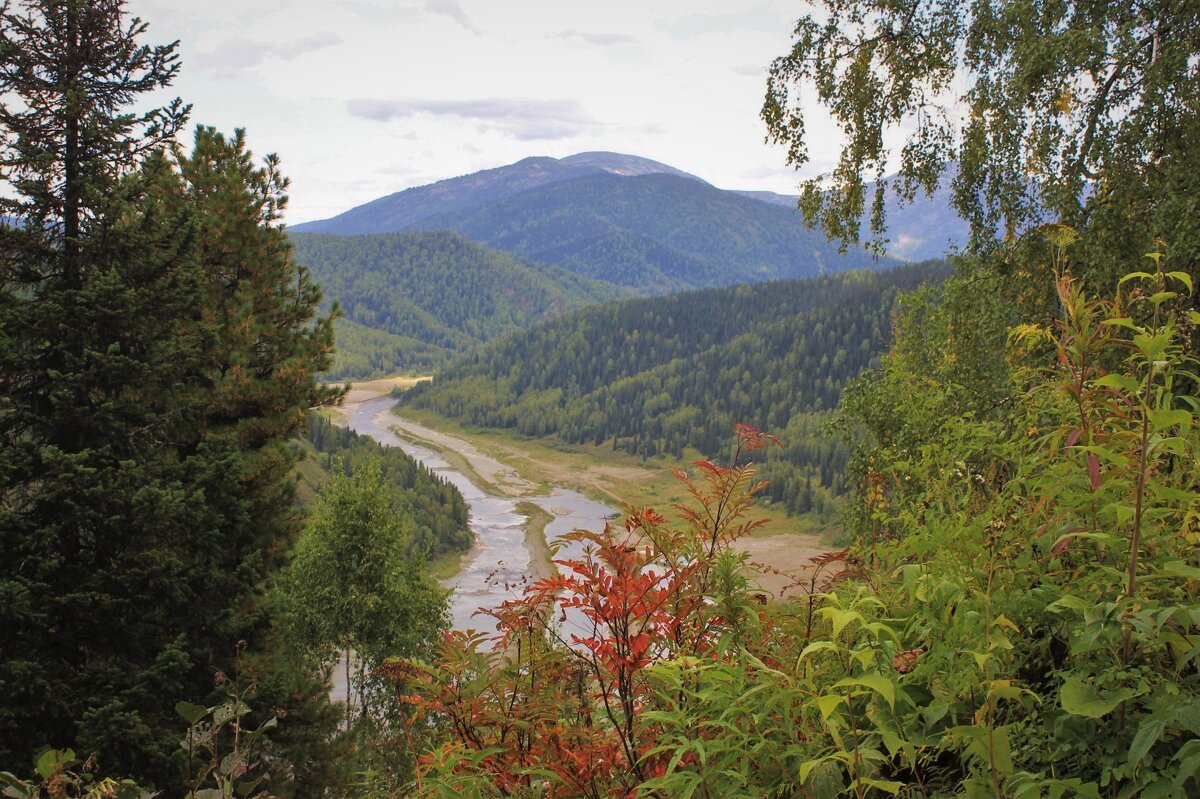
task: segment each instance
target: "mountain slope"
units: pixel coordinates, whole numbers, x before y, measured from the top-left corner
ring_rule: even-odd
[[[403,191],[354,208],[334,218],[294,226],[291,231],[350,235],[447,228],[494,248],[531,260],[552,264],[584,276],[632,288],[644,294],[817,275],[853,268],[886,268],[896,264],[890,260],[874,261],[860,249],[842,253],[820,233],[806,228],[794,208],[715,188],[693,175],[652,160],[614,153],[592,152],[561,158],[529,158],[517,163]]]
[[[810,276],[849,269],[891,266],[892,262],[877,262],[861,251],[838,253],[837,246],[804,226],[795,211],[715,188],[702,182],[667,174],[623,175],[603,173],[554,182],[474,209],[429,217],[419,224],[424,228],[447,227],[494,248],[649,293]]]
[[[324,290],[327,300],[340,302],[346,317],[340,325],[339,348],[344,351],[336,368],[347,374],[358,374],[366,364],[370,373],[434,368],[461,350],[513,330],[552,319],[568,310],[622,296],[623,291],[550,266],[529,263],[468,241],[450,230],[348,237],[292,233],[296,261],[307,266]]]
[[[664,173],[699,181],[696,177],[664,164],[640,157],[606,152],[587,152],[565,158],[531,157],[512,164],[397,192],[354,208],[330,219],[300,224],[290,227],[291,232],[324,233],[351,235],[402,231],[413,227],[429,217],[483,206],[533,188],[588,175],[610,173],[624,175]]]
[[[885,238],[889,241],[885,251],[891,257],[913,262],[944,257],[952,248],[965,246],[969,238],[969,224],[954,211],[951,202],[952,193],[950,186],[956,168],[952,166],[947,174],[943,175],[938,187],[931,197],[919,192],[911,203],[902,203],[895,193],[889,189],[885,195],[885,216],[887,227]],[[741,195],[767,203],[795,209],[799,198],[795,195],[786,195],[762,191],[741,191]],[[860,237],[869,237],[869,216],[864,214]],[[875,182],[865,186],[865,195],[869,201],[873,197]]]
[[[814,483],[835,490],[848,453],[843,444],[819,433],[822,416],[835,406],[845,382],[860,373],[885,348],[896,294],[942,278],[947,270],[939,263],[925,263],[883,272],[856,271],[812,279],[723,288],[584,308],[548,324],[502,337],[456,362],[431,383],[419,386],[401,398],[406,404],[430,409],[475,425],[514,429],[528,435],[553,435],[569,442],[612,443],[612,447],[647,456],[667,451],[677,457],[688,446],[711,458],[725,452],[731,423],[738,420],[781,435],[785,450],[771,454],[766,473],[777,484],[771,495],[803,511],[802,490],[807,485],[810,502]]]

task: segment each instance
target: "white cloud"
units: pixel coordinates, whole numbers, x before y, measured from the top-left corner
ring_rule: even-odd
[[[723,10],[706,13],[692,13],[679,17],[666,25],[667,31],[675,38],[682,39],[717,34],[726,34],[733,30],[754,31],[774,33],[780,30],[789,31],[794,20],[791,11],[784,13],[770,4],[760,4],[747,8],[741,8],[735,11]]]
[[[767,66],[758,64],[743,64],[730,67],[730,71],[739,75],[765,80],[767,73]]]
[[[607,32],[592,32],[570,29],[555,34],[555,38],[570,39],[578,39],[595,46],[608,47],[639,44],[640,40],[636,37],[628,34]]]
[[[572,137],[602,124],[586,112],[578,101],[571,99],[548,100],[528,98],[493,97],[470,100],[448,100],[405,98],[358,98],[348,101],[347,110],[352,116],[383,122],[393,119],[406,119],[421,115],[456,118],[477,123],[487,128],[499,130],[520,141],[539,140],[554,140]]]
[[[757,181],[774,178],[791,178],[792,172],[784,165],[771,163],[773,164],[763,164],[745,169],[740,171],[740,177],[744,178],[751,181]]]
[[[459,3],[454,0],[427,0],[423,7],[427,12],[448,17],[472,33],[479,35],[484,32],[473,23]]]
[[[192,63],[201,69],[222,74],[239,73],[255,67],[269,59],[295,60],[311,52],[342,44],[342,38],[333,32],[323,31],[292,40],[277,42],[258,41],[242,38],[230,38],[214,49],[196,54]]]

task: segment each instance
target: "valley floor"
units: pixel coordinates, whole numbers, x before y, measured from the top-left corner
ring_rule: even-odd
[[[671,474],[673,464],[657,461],[645,462],[605,447],[562,446],[556,442],[526,439],[499,431],[466,429],[452,421],[431,412],[404,409],[403,416],[383,414],[378,421],[401,437],[439,452],[451,465],[490,493],[514,497],[548,494],[555,485],[571,488],[618,509],[626,506],[653,507],[671,516],[669,508],[688,499],[685,486]],[[737,543],[752,564],[768,564],[754,570],[759,587],[773,596],[795,593],[794,583],[805,584],[810,567],[809,559],[831,549],[821,537],[803,531],[803,521],[761,506],[752,515],[766,522],[754,535]],[[393,388],[411,386],[423,378],[400,377],[353,384],[339,413],[345,419],[365,402],[385,396]]]

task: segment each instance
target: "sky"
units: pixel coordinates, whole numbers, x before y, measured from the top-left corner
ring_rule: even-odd
[[[150,24],[144,43],[159,44],[178,39],[183,69],[169,93],[193,104],[192,122],[228,131],[243,127],[256,154],[277,153],[291,182],[288,224],[326,218],[373,199],[408,188],[537,156],[561,157],[584,151],[607,150],[652,158],[700,176],[719,187],[794,193],[800,179],[829,170],[836,155],[837,131],[816,107],[809,123],[812,163],[799,174],[786,165],[784,148],[764,143],[765,128],[759,117],[769,61],[790,49],[792,27],[803,6],[795,3],[688,0],[186,0],[129,0],[128,11]]]

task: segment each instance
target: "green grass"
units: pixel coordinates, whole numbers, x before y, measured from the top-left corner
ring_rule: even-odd
[[[448,580],[456,575],[461,571],[463,559],[470,553],[466,552],[448,553],[432,558],[425,563],[425,571],[436,580],[440,582]]]

